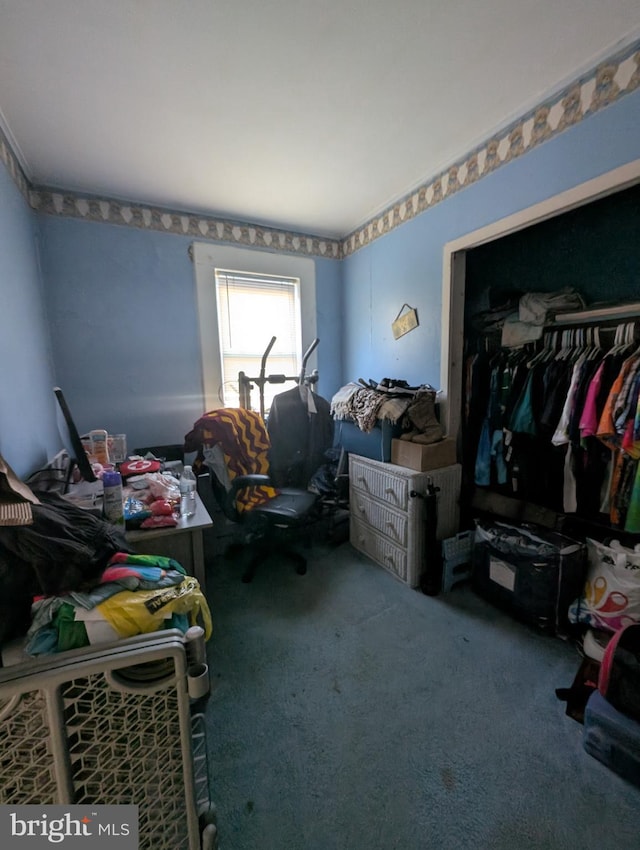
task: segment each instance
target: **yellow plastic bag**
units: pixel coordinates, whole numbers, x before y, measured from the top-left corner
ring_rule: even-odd
[[[187,576],[180,584],[151,590],[121,591],[99,604],[97,608],[116,631],[121,638],[163,629],[165,620],[175,613],[189,616],[190,625],[196,625],[200,615],[205,632],[205,639],[208,640],[212,632],[212,623],[209,607],[197,580],[191,576]]]

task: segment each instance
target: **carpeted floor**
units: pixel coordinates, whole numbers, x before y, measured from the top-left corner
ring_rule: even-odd
[[[212,792],[219,809],[220,850],[434,850],[556,848],[635,850],[640,846],[640,792],[583,751],[581,725],[567,717],[554,689],[570,685],[581,661],[574,647],[555,638],[545,637],[492,608],[465,586],[433,599],[410,589],[346,545],[312,549],[307,576],[297,576],[287,560],[274,560],[260,567],[251,585],[242,584],[237,566],[216,555],[208,558],[208,595],[216,629],[207,649],[215,688],[206,706]]]

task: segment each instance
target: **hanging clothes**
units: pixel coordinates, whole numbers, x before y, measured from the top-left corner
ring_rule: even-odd
[[[313,392],[309,386],[301,385],[277,395],[273,399],[267,422],[267,429],[271,445],[269,453],[269,465],[271,477],[277,487],[297,487],[306,488],[312,476],[325,461],[325,452],[333,446],[334,425],[329,402]]]
[[[476,359],[470,360],[466,371],[465,424],[473,422],[471,411],[474,399],[483,399],[482,413],[473,460],[476,485],[496,487],[504,493],[602,523],[604,511],[611,526],[633,532],[640,531],[640,350],[634,342],[634,325],[618,326],[613,345],[603,345],[599,337],[610,329],[574,328],[561,333],[547,332],[533,357],[530,348],[495,353],[484,381],[484,391],[477,386]]]

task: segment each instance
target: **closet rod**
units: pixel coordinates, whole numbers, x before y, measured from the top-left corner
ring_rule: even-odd
[[[586,322],[605,321],[626,318],[630,318],[640,316],[640,302],[632,303],[606,307],[589,309],[574,312],[557,314],[553,323],[555,325],[578,324]]]

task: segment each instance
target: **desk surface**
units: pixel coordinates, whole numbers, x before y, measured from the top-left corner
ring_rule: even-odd
[[[194,515],[190,517],[179,517],[177,526],[156,528],[152,529],[138,529],[126,531],[126,537],[129,542],[138,542],[164,536],[170,536],[178,534],[182,532],[192,532],[201,530],[213,526],[213,522],[209,514],[199,496],[196,492],[196,511]]]

